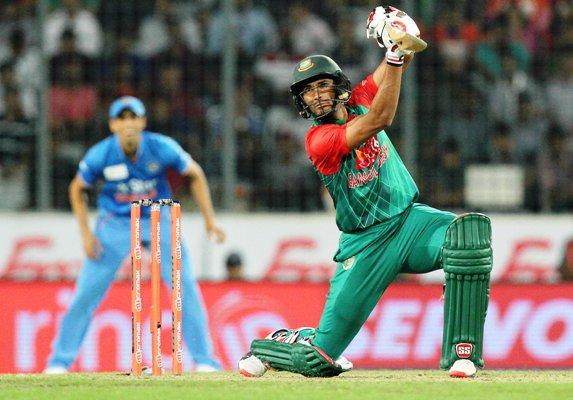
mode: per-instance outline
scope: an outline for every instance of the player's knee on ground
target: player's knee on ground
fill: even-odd
[[[440,367],[447,369],[458,359],[470,359],[476,366],[483,367],[482,353],[484,324],[489,298],[489,289],[490,273],[492,268],[491,225],[489,218],[485,215],[474,213],[469,213],[456,218],[447,229],[445,241],[443,247],[443,268],[445,273],[446,283],[444,310],[444,329]]]
[[[325,353],[316,347],[310,345],[298,343],[294,344],[284,343],[277,342],[273,340],[264,339],[262,340],[254,340],[251,345],[251,352],[264,363],[268,364],[274,369],[281,371],[287,371],[301,374],[308,377],[334,377],[346,371],[336,363]]]

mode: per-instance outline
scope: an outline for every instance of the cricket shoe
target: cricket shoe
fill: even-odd
[[[56,375],[65,374],[69,372],[68,369],[62,366],[48,366],[48,367],[44,369],[43,373],[45,374]]]
[[[475,377],[477,370],[473,362],[467,359],[457,359],[454,363],[450,369],[449,372],[450,377],[461,378],[466,378]]]
[[[269,368],[269,366],[265,365],[260,359],[255,356],[250,352],[248,352],[239,360],[238,365],[239,372],[246,377],[260,377],[264,375]]]
[[[194,370],[194,372],[205,373],[217,372],[220,370],[209,364],[196,364]]]

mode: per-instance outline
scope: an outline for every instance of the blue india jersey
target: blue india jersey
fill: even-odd
[[[78,175],[89,187],[99,181],[103,181],[103,186],[98,198],[98,209],[118,215],[130,216],[130,201],[148,198],[152,199],[169,198],[173,195],[167,179],[167,170],[171,168],[180,173],[184,173],[189,167],[192,161],[191,156],[173,139],[161,134],[143,131],[135,161],[128,158],[122,150],[119,140],[115,134],[97,143],[89,149],[79,166]],[[148,207],[143,207],[142,212],[143,216],[149,213]]]

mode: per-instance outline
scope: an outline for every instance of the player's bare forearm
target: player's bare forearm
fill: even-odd
[[[389,66],[385,59],[384,59],[376,69],[373,74],[373,80],[378,87],[382,82],[384,78],[387,68],[397,68],[392,66]],[[403,72],[407,70],[410,64],[414,57],[414,53],[404,55],[404,63],[402,67]]]
[[[195,200],[198,205],[204,219],[206,230],[210,238],[215,239],[219,244],[225,240],[225,233],[221,228],[216,225],[214,212],[208,184],[206,177],[201,167],[197,163],[193,161],[186,174],[191,178],[191,191]]]
[[[415,53],[410,53],[412,54],[406,54],[404,57],[403,71],[406,71],[408,68],[414,57]]]
[[[383,75],[378,86],[377,92],[372,102],[368,113],[349,122],[346,129],[346,137],[347,145],[351,148],[357,147],[366,140],[392,124],[397,108],[401,86],[401,82],[403,66],[381,66],[381,72]]]
[[[210,191],[206,177],[202,169],[198,164],[195,163],[190,169],[189,174],[191,181],[191,192],[201,212],[207,227],[210,227],[214,225],[214,211],[210,194]]]
[[[88,212],[88,206],[85,192],[85,187],[81,179],[77,175],[71,182],[69,186],[69,198],[71,207],[74,214],[79,224],[82,235],[89,233]]]

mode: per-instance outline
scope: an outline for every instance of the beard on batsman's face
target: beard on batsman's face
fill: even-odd
[[[335,103],[333,99],[320,99],[322,100],[317,100],[312,102],[308,105],[311,111],[314,115],[322,115],[329,112],[335,107]]]

